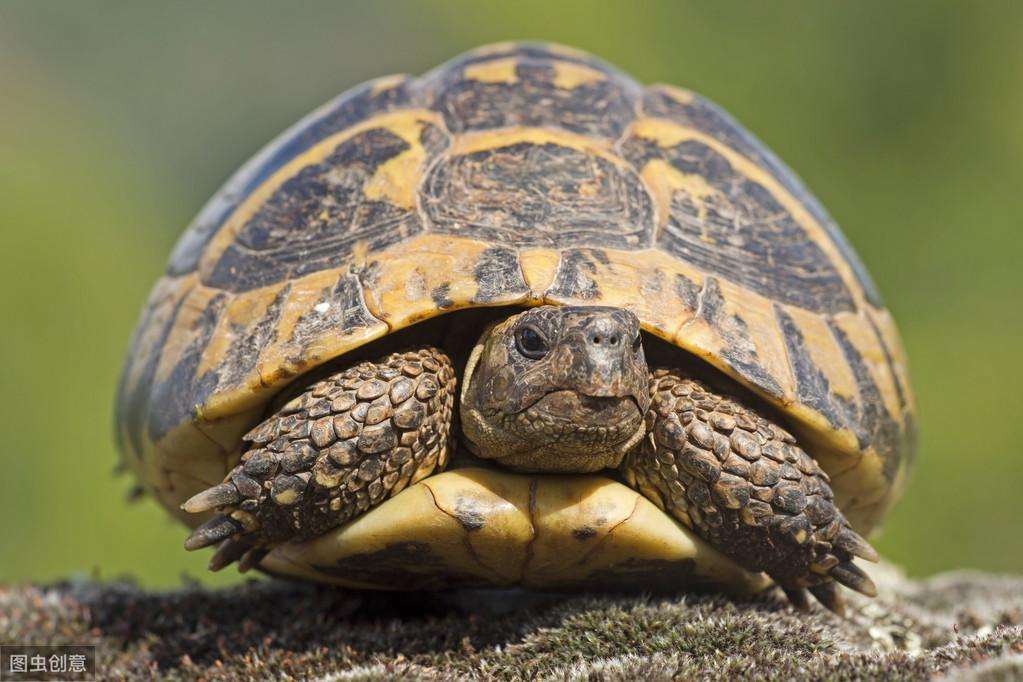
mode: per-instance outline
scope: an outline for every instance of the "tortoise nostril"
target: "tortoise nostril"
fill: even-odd
[[[595,334],[588,339],[594,346],[616,346],[620,343],[621,339],[620,335],[616,334],[612,334],[608,336],[604,336],[599,334]]]

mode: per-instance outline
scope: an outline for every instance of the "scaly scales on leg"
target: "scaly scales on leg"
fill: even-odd
[[[314,383],[245,436],[250,446],[224,482],[192,497],[181,507],[192,514],[215,509],[220,513],[193,531],[185,545],[188,550],[220,544],[209,565],[215,571],[237,560],[243,571],[258,563],[275,544],[319,536],[445,466],[449,453],[456,378],[449,358],[435,348],[391,354],[377,362],[364,362]]]
[[[646,416],[649,437],[623,461],[622,470],[630,484],[695,531],[709,543],[750,570],[763,571],[775,579],[796,605],[806,605],[805,588],[830,609],[841,613],[843,605],[834,581],[873,597],[875,589],[869,578],[852,562],[853,555],[876,562],[877,554],[851,527],[835,505],[828,477],[811,457],[800,449],[790,434],[734,400],[714,394],[707,387],[672,370],[658,370],[651,373],[652,402]]]
[[[843,611],[837,582],[870,596],[874,584],[852,561],[854,556],[876,561],[875,551],[852,529],[834,503],[828,477],[785,430],[733,399],[719,395],[677,370],[648,371],[636,316],[618,308],[545,306],[524,312],[488,329],[463,377],[462,434],[477,455],[514,469],[533,472],[593,471],[618,465],[627,482],[742,567],[770,575],[799,607],[807,604],[807,590],[832,611]],[[188,550],[218,544],[210,565],[215,570],[238,560],[243,571],[259,562],[275,544],[320,536],[444,466],[449,455],[456,380],[451,363],[441,351],[431,348],[390,355],[375,363],[365,362],[313,383],[245,437],[250,447],[224,482],[196,495],[182,506],[188,512],[220,512],[193,532],[186,542]]]

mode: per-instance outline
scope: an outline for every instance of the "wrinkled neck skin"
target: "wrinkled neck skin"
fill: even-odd
[[[541,306],[510,317],[485,331],[466,365],[461,398],[462,432],[472,453],[515,470],[534,472],[591,472],[618,465],[626,453],[644,436],[644,414],[649,406],[648,371],[642,348],[638,320],[631,312],[619,308]]]

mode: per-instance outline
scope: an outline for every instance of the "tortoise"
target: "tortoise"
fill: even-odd
[[[471,51],[418,78],[401,75],[374,80],[339,96],[289,129],[243,166],[207,204],[178,242],[141,315],[119,385],[117,425],[123,459],[146,491],[191,528],[186,550],[217,545],[209,568],[238,567],[352,587],[412,590],[472,586],[663,591],[713,589],[750,594],[777,583],[798,607],[812,594],[829,609],[842,611],[839,583],[870,596],[875,586],[852,558],[877,560],[867,536],[901,492],[914,446],[914,407],[898,332],[865,268],[828,214],[784,164],[720,108],[693,92],[663,85],[646,87],[589,54],[553,44],[501,43]]]

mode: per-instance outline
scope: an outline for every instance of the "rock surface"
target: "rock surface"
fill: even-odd
[[[808,613],[795,612],[780,596],[766,595],[754,601],[738,602],[715,596],[654,597],[468,592],[447,595],[359,593],[270,580],[253,581],[238,588],[209,591],[194,586],[166,592],[144,591],[128,583],[69,582],[48,586],[0,586],[0,643],[98,643],[100,678],[222,679],[259,678],[357,680],[392,679],[652,679],[749,676],[773,679],[913,679],[939,676],[975,680],[1023,679],[1023,578],[959,572],[911,582],[884,565],[871,570],[882,592],[875,601],[849,596],[849,616],[843,620],[816,606]]]

